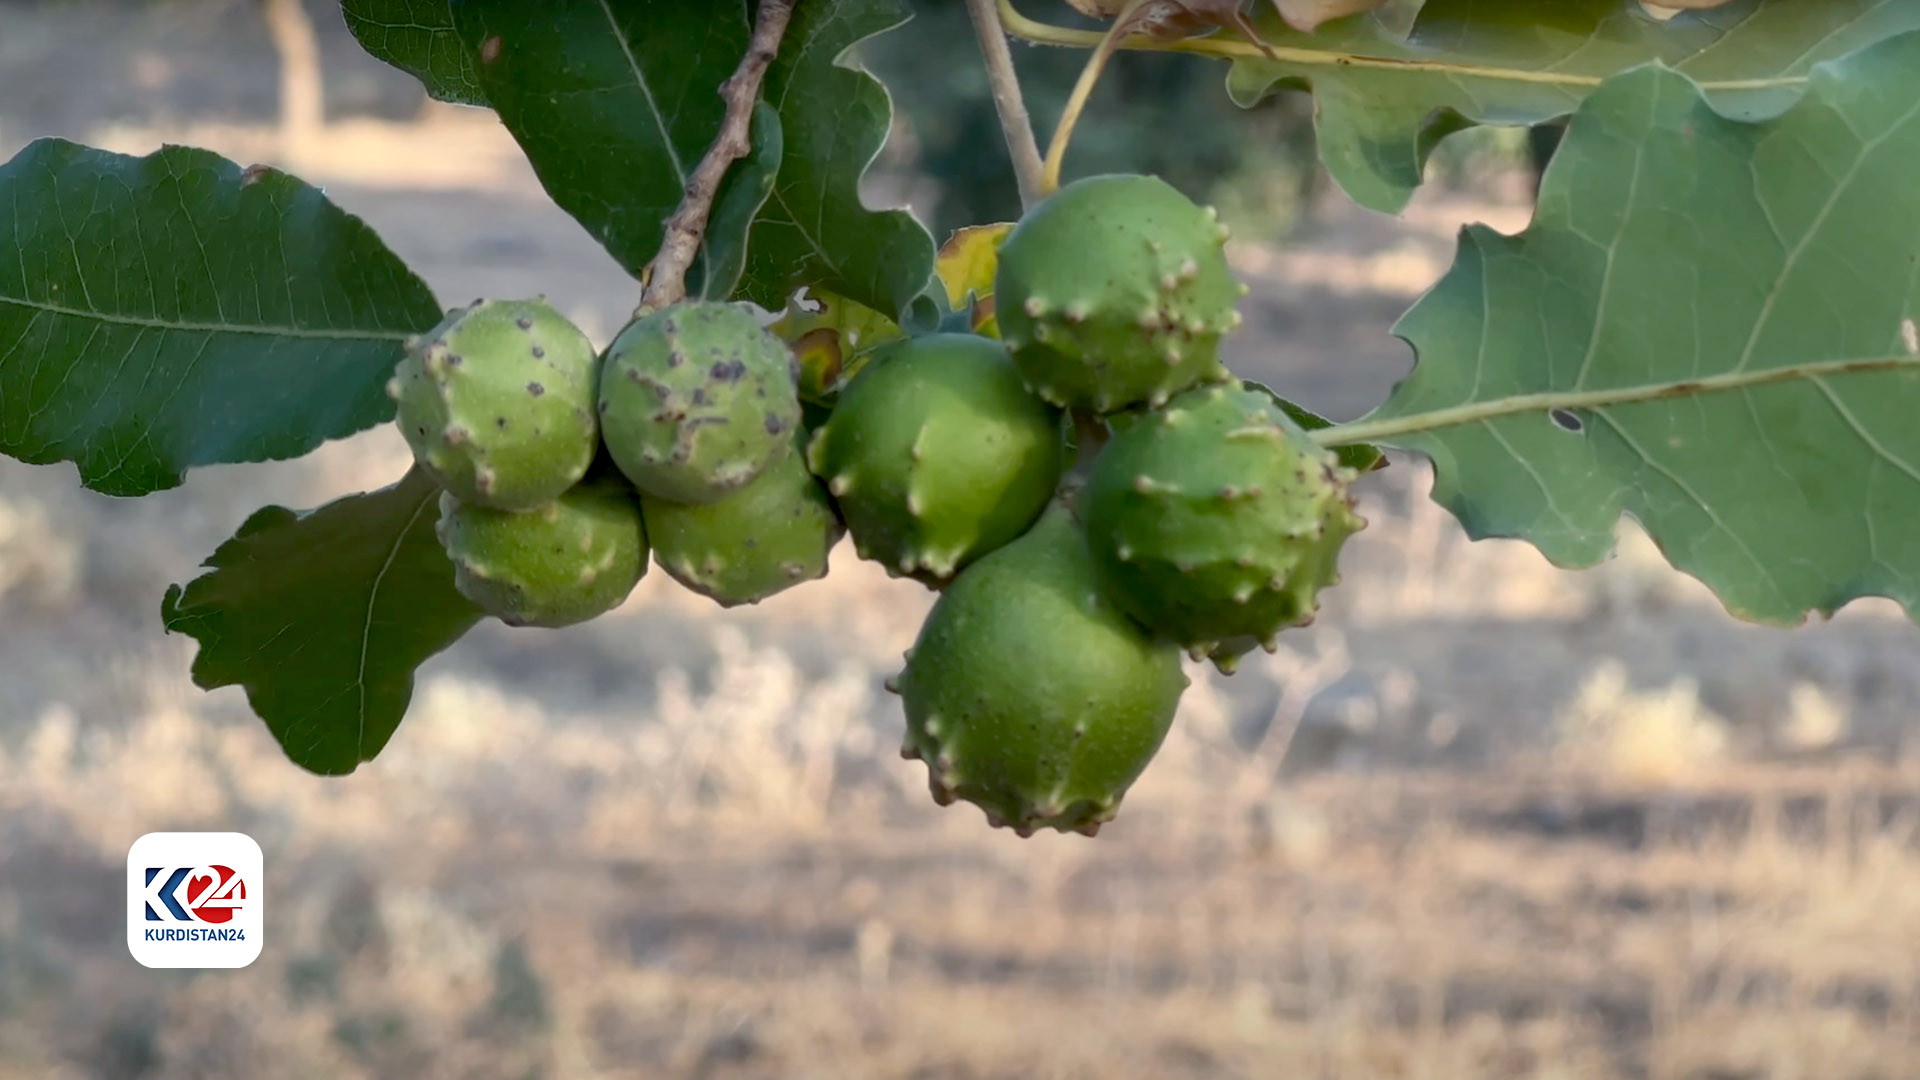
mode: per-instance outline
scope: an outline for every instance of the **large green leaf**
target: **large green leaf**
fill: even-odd
[[[1398,326],[1420,357],[1413,373],[1374,415],[1338,429],[1340,439],[1381,441],[1426,453],[1436,462],[1435,496],[1476,536],[1521,536],[1562,566],[1588,566],[1609,555],[1620,514],[1636,516],[1676,566],[1703,579],[1739,617],[1787,624],[1869,594],[1892,597],[1914,612],[1920,596],[1920,282],[1920,33],[1904,35],[1817,69],[1804,99],[1782,116],[1756,123],[1723,116],[1685,75],[1650,66],[1612,79],[1582,105],[1544,185],[1534,225],[1513,238],[1479,226],[1464,232],[1456,265]]]
[[[689,176],[717,134],[725,110],[718,89],[743,57],[752,25],[746,0],[557,0],[533,4],[518,0],[465,0],[454,7],[455,23],[486,97],[526,153],[548,194],[636,275],[659,249],[662,223],[680,203]],[[717,234],[708,238],[716,246],[729,241]],[[745,243],[743,230],[729,242]]]
[[[1920,4],[1902,0],[1741,0],[1713,10],[1686,13],[1664,23],[1647,15],[1637,0],[1428,0],[1407,33],[1397,27],[1402,11],[1338,20],[1307,36],[1284,27],[1268,3],[1259,29],[1280,56],[1269,60],[1247,45],[1228,78],[1230,93],[1244,105],[1257,101],[1278,86],[1310,84],[1315,94],[1316,123],[1322,156],[1331,173],[1355,200],[1371,208],[1395,213],[1419,185],[1426,157],[1441,137],[1469,123],[1529,124],[1568,114],[1607,76],[1655,59],[1695,77],[1723,113],[1753,118],[1776,114],[1798,98],[1813,65],[1920,26]]]
[[[751,4],[743,0],[561,0],[540,5],[508,0],[466,0],[453,6],[454,21],[482,91],[525,151],[550,196],[588,229],[629,271],[638,274],[658,250],[662,222],[677,208],[692,170],[716,136],[725,110],[718,91],[743,56],[751,30]],[[902,311],[930,280],[934,243],[906,212],[868,210],[859,198],[858,181],[883,143],[891,121],[890,102],[878,82],[841,62],[855,44],[904,20],[898,0],[810,0],[798,7],[781,53],[766,79],[763,97],[773,108],[756,111],[753,154],[728,175],[689,291],[712,298],[739,283],[739,291],[777,311],[800,284],[819,285],[887,311]]]
[[[211,573],[169,590],[162,607],[166,628],[195,637],[201,646],[192,674],[201,688],[243,686],[254,709],[294,762],[319,774],[344,774],[376,756],[396,730],[410,702],[415,668],[477,625],[480,615],[454,588],[452,566],[434,535],[439,491],[417,469],[390,488],[341,500],[306,515],[272,506],[255,513],[206,563]]]
[[[796,286],[815,285],[895,316],[901,315],[932,280],[936,246],[927,231],[907,212],[867,210],[859,193],[859,181],[882,148],[891,125],[892,109],[885,87],[849,59],[855,46],[906,21],[898,0],[815,0],[798,5],[781,57],[769,75],[764,96],[781,111],[786,143],[784,159],[772,196],[751,234],[745,295],[771,310],[780,311]]]
[[[489,104],[474,71],[474,58],[460,41],[454,25],[452,0],[341,0],[342,13],[349,30],[369,54],[418,78],[432,98],[453,103],[477,106]]]
[[[49,138],[33,143],[0,170],[0,336],[0,452],[34,463],[75,461],[85,485],[113,495],[138,495],[177,485],[191,466],[290,458],[393,416],[383,388],[407,334],[433,325],[443,313],[430,292],[361,221],[332,205],[318,190],[271,168],[243,169],[208,151],[173,146],[138,159]]]

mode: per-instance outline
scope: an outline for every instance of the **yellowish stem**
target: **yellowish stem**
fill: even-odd
[[[1113,46],[1120,49],[1184,53],[1229,60],[1266,59],[1304,67],[1350,68],[1434,73],[1445,76],[1592,90],[1603,81],[1603,76],[1553,70],[1533,70],[1461,63],[1445,59],[1412,59],[1335,50],[1259,44],[1220,35],[1161,41],[1146,35],[1130,35]],[[1106,39],[1100,32],[1056,26],[1026,17],[1015,8],[1012,0],[998,0],[1002,23],[1012,36],[1037,44],[1082,48],[1099,48]],[[1809,80],[1803,74],[1700,82],[1701,89],[1711,92],[1762,90],[1803,85]]]
[[[1126,35],[1121,32],[1135,11],[1152,0],[1131,0],[1115,18],[1111,28],[1098,38],[1098,42],[1082,71],[1053,134],[1045,161],[1040,185],[1043,196],[1058,191],[1064,159],[1077,124],[1112,54]],[[1011,9],[1011,5],[1003,2],[1002,17]]]

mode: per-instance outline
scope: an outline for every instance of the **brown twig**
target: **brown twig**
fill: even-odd
[[[746,55],[719,91],[727,107],[718,136],[687,181],[683,201],[665,223],[661,247],[644,274],[645,286],[636,315],[659,311],[686,298],[685,278],[705,236],[714,201],[728,169],[751,152],[750,129],[752,115],[767,71],[776,57],[790,21],[796,0],[761,0]]]
[[[1041,185],[1043,163],[1013,61],[1006,34],[994,0],[967,0],[988,75],[993,98],[1013,164],[1024,208],[1030,209],[1042,198]]]

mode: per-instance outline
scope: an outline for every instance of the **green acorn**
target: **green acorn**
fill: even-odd
[[[1132,175],[1090,177],[1067,185],[1032,209],[1000,249],[994,301],[1001,329],[1027,382],[1045,399],[1061,406],[1110,412],[1145,402],[1156,406],[1197,383],[1228,378],[1218,358],[1220,339],[1241,322],[1235,306],[1247,290],[1233,275],[1223,253],[1228,232],[1210,208],[1201,208],[1159,178]]]
[[[927,762],[932,795],[942,806],[961,798],[980,806],[995,827],[1007,825],[1024,837],[1043,827],[1092,835],[1114,816],[1124,795],[1162,745],[1187,682],[1176,647],[1152,639],[1102,596],[1082,533],[1069,512],[1056,503],[1027,534],[962,572],[933,608],[895,686],[903,697],[909,727],[902,756]]]
[[[515,513],[463,503],[450,493],[442,493],[437,535],[455,566],[455,587],[481,610],[513,626],[561,627],[589,620],[619,607],[646,573],[648,550],[639,504],[624,483],[592,479],[535,510]]]
[[[462,501],[501,510],[528,510],[556,498],[583,478],[598,448],[598,430],[594,409],[598,361],[592,345],[582,332],[543,300],[485,301],[454,311],[430,332],[410,341],[387,389],[397,406],[397,423],[422,468]]]
[[[1356,474],[1319,446],[1264,393],[1238,384],[1196,388],[1118,432],[1097,461],[1076,503],[1086,523],[1095,565],[1109,597],[1143,625],[1201,656],[1211,654],[1224,672],[1254,641],[1272,648],[1278,631],[1310,621],[1321,590],[1337,581],[1337,556],[1346,539],[1363,526],[1348,490]]]
[[[1052,497],[1063,467],[1064,445],[1060,413],[1028,392],[1002,344],[968,334],[934,334],[883,345],[841,393],[828,422],[816,431],[807,451],[808,465],[829,485],[862,557],[880,561],[891,572],[938,584],[975,559],[1015,539],[1032,524]]]
[[[830,498],[796,451],[775,462],[744,487],[710,504],[683,504],[655,498],[641,499],[643,515],[657,563],[676,581],[726,607],[756,603],[800,583],[825,576],[830,552],[844,531]]]
[[[614,461],[642,494],[683,503],[710,503],[744,486],[791,449],[801,418],[794,357],[786,345],[761,327],[748,308],[734,304],[691,300],[629,323],[608,348],[598,399],[603,438]]]

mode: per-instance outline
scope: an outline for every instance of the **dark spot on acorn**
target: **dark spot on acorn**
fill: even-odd
[[[705,388],[696,388],[693,393],[692,400],[695,405],[704,406],[710,404],[710,401],[704,389]]]
[[[509,423],[507,417],[496,417],[496,425],[499,430],[507,430]]]
[[[536,397],[544,396],[545,390],[542,384],[536,381],[528,382],[526,389],[531,396]]]
[[[516,324],[522,331],[531,331],[533,324],[531,318],[526,316],[521,316],[516,319]]]
[[[605,415],[609,410],[609,401],[601,400],[598,407],[600,414]]]
[[[775,436],[780,435],[786,428],[785,421],[776,414],[769,413],[765,416],[764,426],[767,433]]]
[[[667,366],[670,368],[679,368],[685,361],[685,355],[676,349],[669,352],[667,359]]]
[[[1577,433],[1583,431],[1584,423],[1578,416],[1568,410],[1555,408],[1550,413],[1551,420],[1559,427],[1569,432]]]
[[[446,357],[445,363],[450,367],[460,367],[463,363],[463,357],[458,354],[451,354]]]
[[[542,359],[545,355],[545,351],[543,347],[536,345],[531,348],[531,355],[536,359]]]
[[[746,365],[742,359],[736,358],[731,361],[718,363],[713,366],[710,373],[714,379],[726,382],[736,382],[745,375]]]

